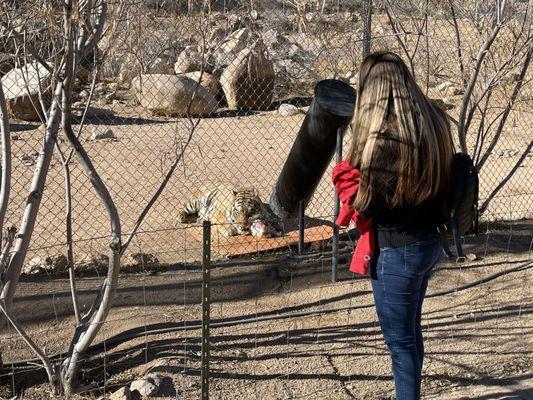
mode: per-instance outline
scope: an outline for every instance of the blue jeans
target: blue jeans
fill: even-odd
[[[424,353],[423,340],[421,326],[421,312],[431,270],[441,256],[442,248],[440,236],[436,233],[423,236],[417,242],[396,248],[381,248],[372,280],[373,291],[377,313],[384,338],[390,353],[397,400],[415,400],[420,398],[421,375]]]

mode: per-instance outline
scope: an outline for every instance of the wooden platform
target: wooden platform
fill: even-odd
[[[296,249],[298,245],[298,230],[292,230],[283,236],[274,238],[256,237],[251,235],[239,236],[225,237],[214,231],[212,233],[212,255],[216,257],[236,257],[290,248]],[[332,237],[333,227],[326,225],[320,225],[305,228],[304,243],[308,244],[330,239]],[[200,242],[202,241],[202,230],[200,227],[191,232],[193,237]]]

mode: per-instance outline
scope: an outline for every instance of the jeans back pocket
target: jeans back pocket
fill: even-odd
[[[440,237],[437,235],[433,235],[429,238],[424,238],[419,241],[404,246],[404,267],[407,272],[418,275],[423,275],[433,267],[440,257],[441,250]]]

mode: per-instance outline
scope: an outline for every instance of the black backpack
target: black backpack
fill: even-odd
[[[457,153],[453,156],[452,165],[452,181],[448,198],[446,204],[446,212],[448,219],[442,230],[440,229],[442,235],[443,249],[448,258],[453,259],[453,254],[449,247],[446,232],[452,233],[457,253],[456,261],[465,261],[465,255],[462,248],[461,237],[467,234],[478,234],[478,205],[479,183],[478,173],[471,158],[467,154],[461,153]]]

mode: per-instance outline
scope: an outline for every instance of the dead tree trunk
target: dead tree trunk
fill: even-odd
[[[52,156],[58,133],[61,115],[59,102],[62,97],[62,87],[61,83],[57,83],[52,104],[50,110],[42,147],[38,158],[29,194],[26,203],[25,209],[14,246],[13,253],[5,272],[3,289],[0,295],[0,301],[3,302],[7,310],[11,308],[16,288],[30,243],[41,201]],[[6,322],[5,316],[0,316],[0,329],[4,327]]]
[[[0,80],[0,129],[2,148],[2,162],[1,177],[0,200],[0,249],[2,245],[3,226],[9,201],[11,182],[11,146],[10,127],[5,98],[2,83]],[[0,267],[0,275],[3,271]]]

